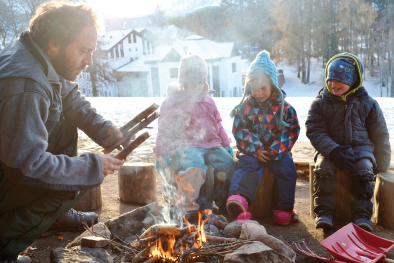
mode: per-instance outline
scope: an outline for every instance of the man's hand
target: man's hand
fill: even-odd
[[[103,164],[103,171],[104,177],[108,175],[109,174],[113,174],[115,171],[120,169],[120,166],[124,164],[124,161],[122,160],[117,159],[110,156],[104,155],[99,154]]]
[[[259,154],[258,152],[257,159],[260,161],[264,163],[267,163],[268,160],[269,162],[270,158],[271,160],[272,154],[268,152],[263,150],[263,152],[262,150]]]
[[[107,134],[107,138],[103,141],[102,145],[105,149],[104,150],[104,154],[110,153],[109,152],[107,149],[111,146],[117,141],[123,139],[123,135],[118,127],[114,126],[112,126],[108,129]],[[135,139],[135,136],[131,136],[129,139],[122,143],[123,144],[118,143],[117,148],[119,151],[122,150],[121,144],[123,146],[123,148],[128,146],[128,145],[132,142],[130,141]]]

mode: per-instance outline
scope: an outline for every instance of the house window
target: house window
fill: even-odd
[[[138,51],[138,48],[136,48],[136,51]]]
[[[137,58],[139,57],[135,57],[135,60],[139,59]]]
[[[136,35],[134,33],[133,35],[133,42],[136,43],[137,43]]]
[[[237,67],[236,63],[232,63],[232,72],[237,72],[237,68],[236,65]]]
[[[120,53],[121,53],[120,55],[123,59],[124,55],[123,44],[121,44],[119,45]]]
[[[131,48],[129,48],[129,52],[131,52]]]
[[[111,91],[109,91],[109,95],[111,98]]]
[[[114,49],[111,49],[110,55],[111,53],[111,58],[114,58]]]
[[[170,78],[178,78],[178,69],[176,68],[170,68]]]
[[[107,98],[108,94],[107,91],[105,91],[105,95]]]
[[[130,62],[131,62],[135,59],[132,58],[130,58]]]
[[[131,43],[131,37],[132,36],[128,35],[128,43]]]

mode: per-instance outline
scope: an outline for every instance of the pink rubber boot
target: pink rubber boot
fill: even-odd
[[[274,222],[280,225],[287,225],[291,222],[292,218],[293,217],[297,215],[295,210],[294,210],[291,212],[279,210],[272,210],[272,213]],[[298,220],[298,217],[297,218]]]
[[[237,218],[239,214],[246,213],[248,209],[248,202],[246,198],[239,194],[235,194],[228,197],[226,204],[227,211],[231,217],[232,216],[233,218]]]

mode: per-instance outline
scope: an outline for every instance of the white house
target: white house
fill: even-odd
[[[234,42],[218,43],[207,39],[203,37],[194,35],[179,41],[174,42],[172,46],[168,47],[164,53],[158,52],[145,60],[145,64],[149,65],[149,71],[151,79],[153,96],[166,96],[166,86],[171,82],[177,82],[178,74],[178,69],[181,57],[190,53],[201,55],[207,63],[209,72],[208,81],[210,88],[216,91],[214,96],[221,97],[226,97],[241,96],[242,92],[242,84],[241,57],[236,47]],[[123,70],[121,68],[117,70]]]
[[[190,52],[201,55],[206,61],[209,69],[209,75],[207,80],[211,88],[216,90],[215,96],[221,97],[238,96],[242,96],[242,85],[241,56],[234,42],[219,43],[212,41],[200,36],[192,36],[182,39],[178,39],[181,37],[180,30],[174,25],[164,27],[148,29],[146,28],[126,29],[107,32],[102,38],[100,42],[100,49],[106,53],[109,64],[113,71],[116,77],[116,91],[111,91],[111,96],[144,96],[148,97],[153,96],[166,96],[166,87],[171,82],[177,82],[179,62],[180,64],[180,58]],[[86,96],[90,94],[86,87]],[[87,80],[82,78],[80,82]]]

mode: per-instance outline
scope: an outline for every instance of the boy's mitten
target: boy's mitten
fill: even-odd
[[[350,145],[346,145],[344,146],[339,146],[334,149],[334,151],[333,149],[329,155],[329,157],[334,164],[335,165],[340,169],[342,170],[349,169],[347,170],[351,170],[356,167],[355,166],[353,163],[354,162],[354,158],[347,156],[345,152],[352,147]]]
[[[229,154],[230,154],[232,158],[234,158],[234,154],[233,149],[231,146],[226,146],[228,147],[224,147]]]

